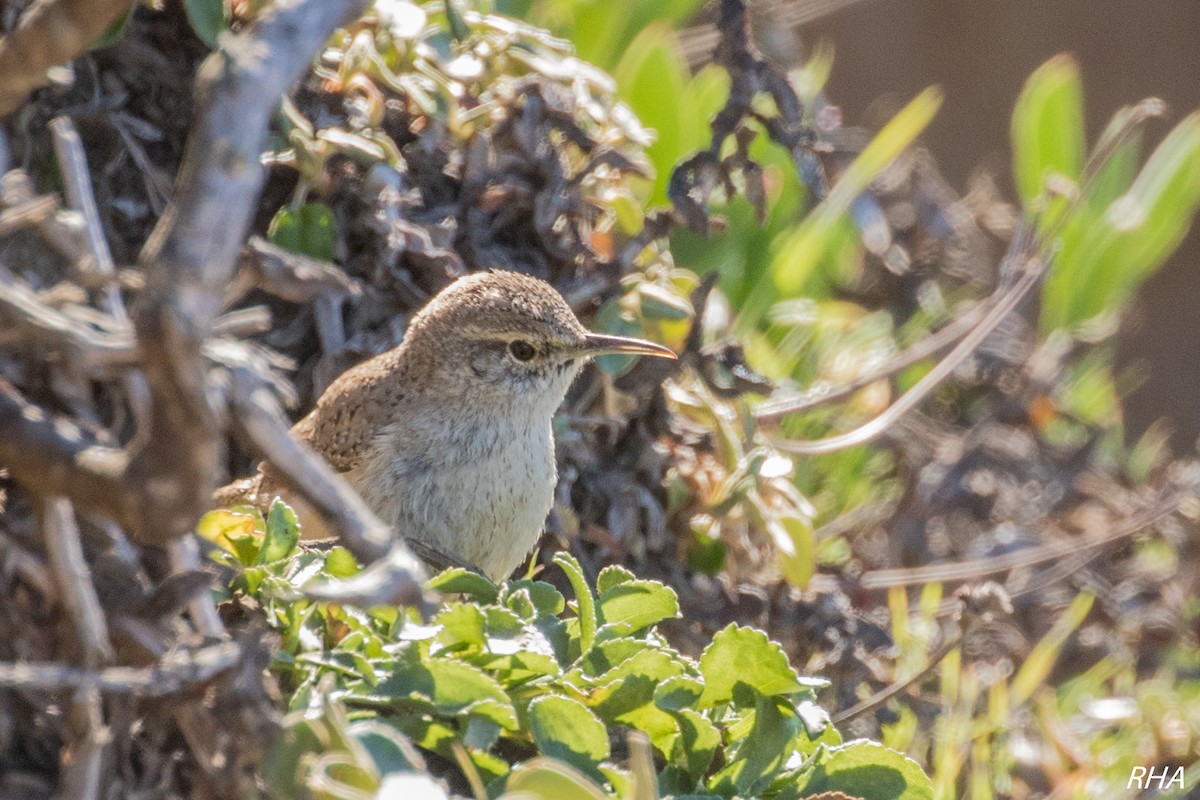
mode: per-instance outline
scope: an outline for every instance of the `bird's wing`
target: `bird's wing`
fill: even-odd
[[[395,351],[389,351],[357,366],[339,377],[322,395],[313,411],[294,426],[291,432],[325,458],[338,472],[346,472],[357,466],[378,434],[384,420],[389,418],[396,407],[405,401],[405,371],[397,365]]]
[[[237,505],[256,505],[258,492],[260,487],[261,475],[253,476],[236,480],[214,492],[213,499],[214,506],[221,508]]]

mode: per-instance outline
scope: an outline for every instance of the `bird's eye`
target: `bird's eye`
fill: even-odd
[[[510,343],[509,349],[514,358],[523,362],[531,360],[535,354],[535,348],[528,342],[521,340],[517,340]]]

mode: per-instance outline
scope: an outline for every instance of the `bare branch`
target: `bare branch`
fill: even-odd
[[[81,140],[71,120],[66,117],[58,117],[50,123],[59,164],[70,205],[84,219],[84,231],[90,257],[78,263],[75,268],[94,279],[88,282],[100,284],[100,306],[118,323],[128,323],[129,319],[117,280],[115,265],[105,237],[99,213],[92,190],[86,156]],[[140,445],[142,438],[148,434],[150,407],[150,389],[143,374],[130,371],[121,376],[137,424],[136,443]]]
[[[197,82],[198,115],[170,205],[138,259],[148,279],[134,315],[146,372],[153,394],[151,436],[132,466],[132,477],[150,490],[145,499],[159,535],[167,540],[186,535],[208,505],[222,471],[223,442],[220,421],[208,398],[203,345],[221,305],[221,295],[231,275],[265,177],[259,157],[265,146],[269,122],[283,94],[303,72],[336,27],[364,11],[366,0],[279,0],[242,33],[222,39],[223,47],[204,63]]]
[[[63,357],[73,366],[94,377],[109,375],[117,368],[133,365],[138,355],[131,330],[122,331],[115,324],[111,331],[103,331],[85,323],[69,314],[44,304],[33,290],[4,270],[0,268],[0,320],[19,330],[27,347],[36,347],[46,358],[57,354]]]
[[[11,230],[29,225],[35,225],[44,239],[67,259],[74,262],[87,257],[86,235],[83,230],[83,220],[76,214],[63,210],[56,195],[35,196],[34,186],[28,175],[20,169],[13,169],[0,177],[0,204],[6,209],[0,220],[6,222],[6,226],[0,228],[0,232],[7,233]]]
[[[104,768],[104,755],[113,740],[111,730],[104,724],[100,694],[93,689],[80,689],[71,704],[69,716],[74,735],[62,750],[60,757],[61,772],[59,792],[56,796],[65,800],[97,800],[101,797]]]
[[[76,503],[119,522],[132,530],[138,528],[139,517],[137,499],[134,492],[126,486],[124,478],[128,460],[124,451],[103,445],[94,435],[68,420],[50,415],[42,409],[28,402],[8,381],[0,379],[0,460],[22,484],[38,494],[68,496]]]
[[[239,273],[235,282],[238,292],[234,297],[232,292],[227,293],[225,302],[228,306],[254,287],[293,303],[309,304],[325,296],[356,296],[362,293],[361,284],[334,265],[291,252],[270,243],[256,235],[249,240],[238,261]]]
[[[89,688],[108,693],[135,694],[146,697],[156,697],[179,693],[208,682],[238,663],[242,654],[240,646],[231,642],[224,642],[195,650],[182,650],[169,654],[153,667],[113,667],[97,670],[68,666],[57,662],[41,663],[0,663],[0,687],[36,690],[57,690],[79,688]]]
[[[134,4],[129,0],[38,0],[26,12],[13,32],[0,41],[0,116],[5,116],[17,108],[30,92],[46,83],[48,70],[56,65],[69,62],[98,40],[105,30]]]
[[[40,514],[41,527],[50,563],[64,608],[71,619],[82,650],[85,665],[92,667],[113,662],[114,652],[108,636],[106,619],[100,605],[82,549],[74,513],[69,501],[58,495],[49,495],[43,499]]]

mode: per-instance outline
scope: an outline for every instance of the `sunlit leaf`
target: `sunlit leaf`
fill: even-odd
[[[581,703],[568,697],[551,695],[537,698],[530,704],[528,714],[530,732],[541,753],[561,760],[578,768],[593,772],[596,764],[609,757],[609,742],[606,728],[593,712]]]
[[[811,768],[803,774],[795,787],[795,792],[801,797],[826,792],[841,792],[844,796],[868,798],[872,800],[933,800],[933,785],[915,762],[899,753],[875,742],[856,740],[825,751]]]
[[[597,626],[597,615],[594,596],[587,584],[581,568],[576,560],[565,552],[555,554],[554,563],[564,571],[576,595],[577,610],[580,629],[580,649],[582,654],[586,654],[592,649]]]
[[[855,199],[867,188],[871,181],[911,144],[929,124],[942,103],[942,92],[932,86],[920,93],[887,123],[847,168],[825,198],[783,242],[772,264],[775,283],[783,293],[792,294],[798,292],[833,238],[839,221],[849,210]]]
[[[552,758],[536,758],[522,764],[513,770],[506,783],[506,793],[500,798],[535,798],[539,800],[607,800],[608,795],[586,775],[563,762]]]
[[[1200,111],[1183,119],[1154,151],[1127,191],[1114,199],[1096,218],[1087,220],[1070,249],[1063,251],[1060,264],[1054,264],[1044,294],[1049,298],[1042,311],[1042,330],[1071,326],[1118,308],[1139,284],[1156,271],[1176,249],[1191,226],[1200,202]]]
[[[471,600],[482,603],[492,603],[496,601],[499,591],[498,587],[486,577],[459,567],[455,567],[447,569],[430,579],[426,584],[429,589],[447,594],[454,594],[459,593],[467,595]]]
[[[768,515],[765,521],[767,529],[771,535],[775,544],[780,568],[788,582],[799,588],[805,588],[815,571],[816,563],[815,542],[810,521],[791,514]]]
[[[606,625],[618,625],[623,633],[637,631],[666,619],[679,617],[678,599],[674,590],[654,581],[631,580],[615,585],[611,585],[601,591],[598,598],[599,620]]]
[[[827,684],[824,680],[801,679],[792,667],[779,644],[770,640],[763,631],[731,624],[715,635],[700,657],[700,668],[705,680],[705,689],[697,705],[702,708],[733,700],[735,687],[742,685],[763,696],[784,695]]]
[[[284,558],[292,552],[300,540],[300,531],[295,512],[281,500],[276,498],[269,511],[265,536],[258,554],[258,563],[270,563]]]
[[[1084,136],[1083,103],[1078,64],[1070,55],[1061,54],[1046,62],[1028,78],[1015,106],[1011,125],[1014,177],[1018,190],[1028,210],[1045,210],[1045,203],[1038,200],[1046,190],[1047,179],[1057,175],[1077,183],[1082,172],[1086,148]]]
[[[196,531],[200,536],[227,551],[236,554],[237,551],[232,541],[234,537],[245,537],[255,535],[255,518],[251,515],[222,509],[218,509],[205,514],[197,525]]]

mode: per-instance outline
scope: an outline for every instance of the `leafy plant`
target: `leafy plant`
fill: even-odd
[[[450,597],[427,622],[410,609],[378,608],[367,611],[310,602],[296,595],[306,582],[350,576],[358,567],[341,547],[327,553],[298,549],[299,532],[294,514],[279,500],[266,517],[239,509],[210,512],[201,523],[200,532],[219,546],[218,560],[237,571],[225,599],[232,604],[255,603],[282,641],[272,667],[284,691],[289,715],[269,758],[267,776],[279,796],[367,797],[394,785],[430,786],[430,774],[470,788],[478,797],[529,796],[552,798],[684,796],[800,798],[835,790],[866,800],[931,798],[930,784],[915,763],[874,742],[843,742],[814,697],[823,680],[797,676],[781,649],[761,631],[733,624],[720,631],[696,661],[673,649],[656,626],[679,615],[675,592],[657,582],[641,580],[620,567],[606,567],[589,586],[577,561],[564,553],[555,558],[575,598],[569,602],[551,583],[527,579],[498,585],[459,568],[442,572],[429,585]]]
[[[1011,118],[1015,182],[1027,210],[1038,217],[1042,231],[1058,231],[1060,247],[1042,293],[1042,331],[1081,326],[1099,316],[1118,313],[1143,281],[1156,271],[1183,240],[1200,206],[1200,113],[1192,113],[1177,124],[1139,169],[1142,122],[1162,112],[1161,102],[1151,101],[1118,111],[1088,156],[1084,129],[1082,89],[1077,62],[1062,54],[1043,65],[1028,79]]]

